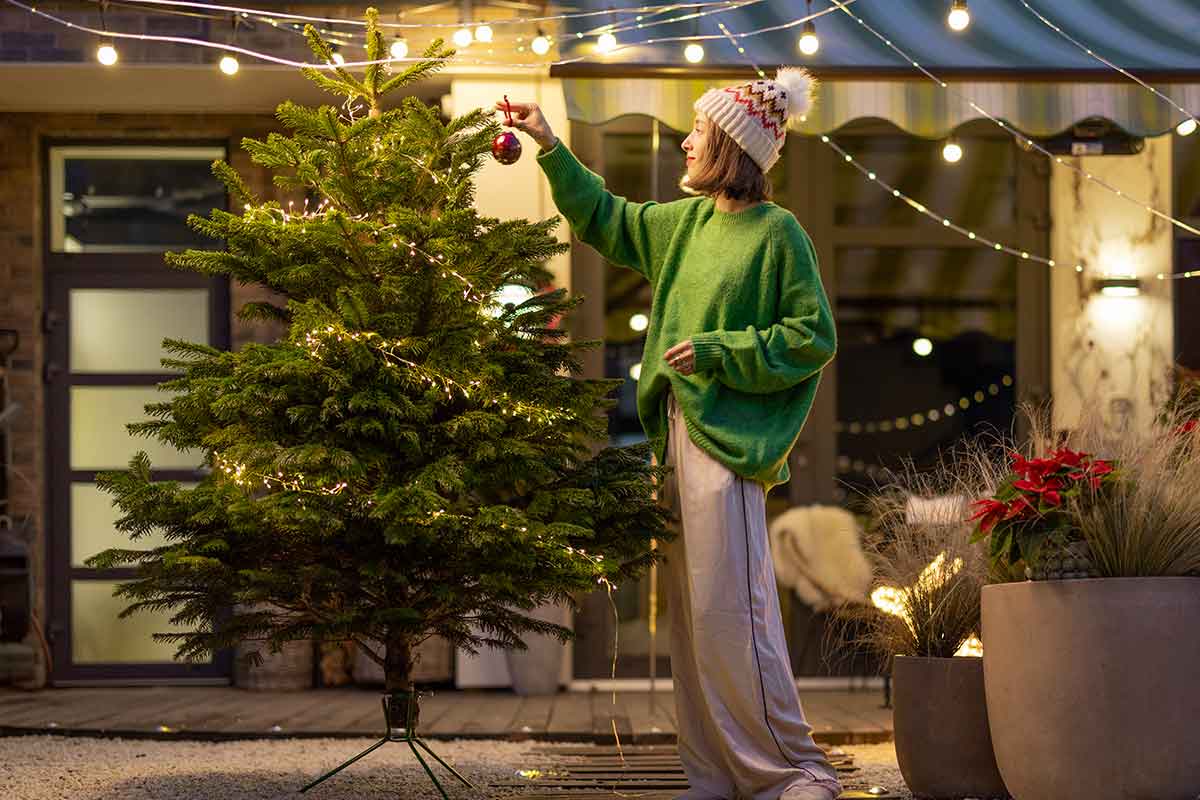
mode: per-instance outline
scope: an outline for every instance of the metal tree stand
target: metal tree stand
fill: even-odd
[[[300,793],[306,792],[367,755],[387,742],[406,742],[440,793],[444,800],[449,800],[443,787],[417,748],[418,745],[425,750],[444,767],[466,786],[473,789],[477,788],[437,755],[416,733],[418,716],[419,692],[415,691],[395,691],[381,698],[385,716],[386,731],[384,737],[370,747],[304,787]],[[403,725],[398,718],[403,708]]]

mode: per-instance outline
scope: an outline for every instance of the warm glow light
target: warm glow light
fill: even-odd
[[[950,163],[956,163],[960,161],[963,155],[963,149],[953,138],[944,145],[942,153],[944,160]]]
[[[1108,275],[1096,281],[1096,287],[1102,296],[1117,298],[1128,298],[1140,296],[1140,280],[1133,276]]]
[[[1181,136],[1188,136],[1197,130],[1198,124],[1196,118],[1190,118],[1180,123],[1177,127],[1177,133]]]
[[[977,636],[972,636],[963,643],[954,655],[957,657],[982,657],[983,653],[983,644]]]
[[[929,356],[933,350],[933,345],[930,339],[923,337],[915,339],[912,346],[914,351],[918,356],[925,357]]]
[[[820,43],[815,31],[815,26],[811,20],[805,23],[802,34],[797,45],[804,55],[811,56],[815,54],[819,49]]]
[[[107,43],[100,46],[97,50],[97,59],[102,65],[111,66],[117,63],[118,59],[118,53],[115,47],[111,43]]]
[[[1106,286],[1101,289],[1101,293],[1105,296],[1112,297],[1136,297],[1141,293],[1137,287],[1117,286]]]
[[[464,48],[470,45],[473,39],[472,33],[470,29],[464,27],[457,30],[453,35],[453,42],[457,47]]]
[[[405,38],[401,37],[397,37],[390,46],[389,51],[392,58],[397,60],[406,58],[408,53],[408,44]]]
[[[488,43],[493,40],[493,30],[488,24],[481,24],[474,30],[474,38],[478,41]]]
[[[640,375],[642,366],[641,361],[631,366],[629,373],[632,379],[636,381],[640,379]]]
[[[907,609],[913,600],[912,595],[915,591],[930,595],[961,570],[964,564],[963,559],[957,557],[948,568],[945,566],[946,554],[942,552],[924,568],[913,587],[904,589],[888,586],[877,587],[871,594],[872,605],[884,612],[896,616],[903,620],[910,629],[915,629]]]
[[[616,37],[611,33],[607,32],[600,35],[597,42],[597,49],[600,53],[605,54],[610,52],[616,48],[617,44]]]
[[[234,56],[227,54],[220,59],[219,66],[220,70],[225,74],[231,76],[236,74],[239,70],[239,62]]]
[[[332,50],[332,58],[334,63],[340,66],[345,63],[345,59],[341,52],[337,50]]]
[[[963,31],[969,26],[971,19],[965,0],[954,0],[952,7],[948,15],[947,20],[948,25],[955,31]]]
[[[703,60],[705,54],[704,49],[699,43],[691,43],[686,46],[684,53],[686,60],[691,63],[698,63]]]
[[[638,313],[632,316],[629,321],[630,328],[635,331],[641,332],[647,329],[649,320],[646,314]]]
[[[551,45],[549,40],[544,34],[540,34],[534,38],[531,44],[531,48],[534,53],[538,55],[544,55],[549,52]]]

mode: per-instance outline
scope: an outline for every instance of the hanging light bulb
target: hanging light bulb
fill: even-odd
[[[473,39],[473,35],[470,29],[464,26],[456,31],[453,35],[453,40],[456,46],[460,48],[464,48],[470,45]]]
[[[811,4],[811,0],[807,0],[806,5],[806,16],[810,18],[806,20],[802,29],[802,33],[798,43],[799,50],[806,56],[812,56],[818,51],[820,44],[815,29],[815,25],[811,17],[812,13]]]
[[[813,56],[819,49],[820,43],[816,33],[813,21],[809,20],[804,24],[801,36],[798,43],[799,50],[806,56]]]
[[[607,54],[616,48],[617,44],[617,38],[610,32],[605,32],[599,36],[597,43],[597,50],[603,54]]]
[[[493,41],[493,31],[491,27],[485,23],[477,26],[474,32],[474,39],[480,42],[489,43]]]
[[[531,48],[536,55],[544,55],[549,52],[551,45],[550,41],[545,35],[540,26],[537,30],[537,36],[531,41]]]
[[[705,54],[704,49],[699,43],[694,42],[687,45],[684,52],[686,60],[691,63],[698,63],[703,60]]]
[[[953,0],[951,8],[948,14],[947,21],[950,28],[955,31],[963,31],[969,26],[971,19],[966,0]]]
[[[408,44],[406,39],[402,36],[398,34],[389,47],[390,56],[394,59],[398,60],[406,58],[408,53]]]
[[[964,152],[961,146],[956,139],[952,138],[946,142],[943,148],[942,154],[945,161],[949,163],[956,163],[960,161]]]
[[[336,49],[332,49],[332,60],[336,65],[340,66],[345,64],[345,59],[340,50]]]
[[[1198,124],[1196,118],[1189,118],[1178,125],[1176,129],[1177,133],[1181,136],[1188,136],[1197,130]]]
[[[100,45],[97,50],[97,59],[103,66],[111,66],[117,63],[119,57],[116,48],[112,43],[107,42]]]
[[[933,346],[931,340],[925,337],[921,337],[914,340],[912,346],[914,353],[922,357],[926,357],[932,354]]]
[[[238,60],[232,54],[226,54],[219,60],[219,69],[225,74],[231,76],[237,74],[240,66]]]

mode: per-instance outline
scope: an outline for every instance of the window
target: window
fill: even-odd
[[[210,171],[213,160],[224,157],[224,149],[211,147],[99,146],[58,146],[50,150],[49,178],[51,252],[63,253],[126,252],[152,252],[185,247],[215,249],[221,244],[194,231],[185,223],[189,214],[207,215],[213,207],[226,207],[225,188]]]

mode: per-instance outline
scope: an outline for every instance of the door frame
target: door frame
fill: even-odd
[[[71,663],[71,582],[76,579],[119,580],[135,577],[136,568],[96,570],[71,566],[71,483],[94,481],[98,470],[71,470],[70,460],[70,421],[69,394],[71,385],[111,386],[152,385],[177,377],[178,373],[120,373],[71,376],[69,361],[69,290],[82,288],[131,289],[209,289],[210,346],[227,350],[232,346],[230,280],[225,276],[214,277],[166,267],[162,252],[63,253],[50,251],[51,199],[44,191],[42,207],[45,277],[42,334],[45,338],[44,399],[47,423],[45,432],[46,474],[45,493],[48,599],[47,638],[55,660],[49,683],[56,686],[100,684],[229,684],[233,665],[233,650],[218,651],[210,663],[139,664],[121,663],[75,665]],[[224,140],[136,140],[116,138],[60,139],[46,137],[41,142],[42,187],[50,187],[50,148],[64,146],[93,146],[220,147],[229,153],[230,143]],[[155,480],[195,481],[203,476],[198,470],[152,470]]]

